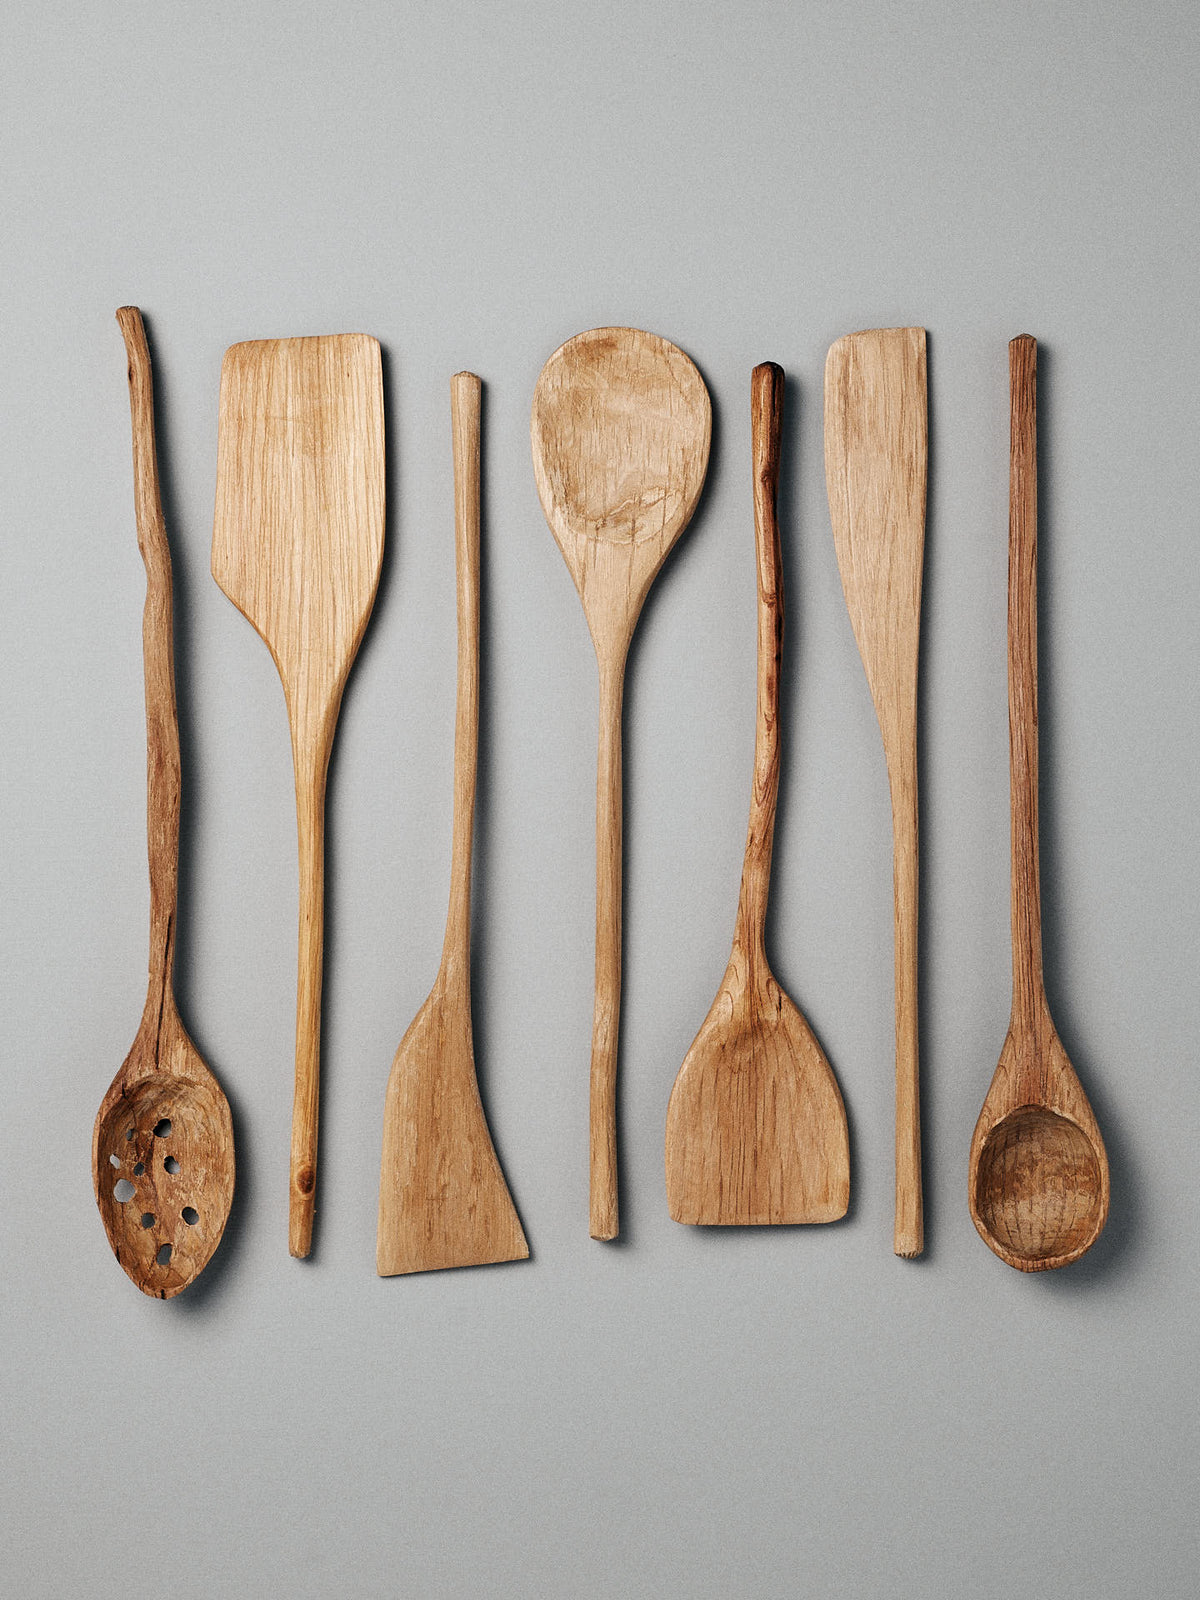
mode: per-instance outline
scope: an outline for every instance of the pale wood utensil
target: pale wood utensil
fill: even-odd
[[[618,1234],[615,1098],[621,976],[622,824],[621,724],[624,671],[629,645],[646,596],[669,551],[690,520],[705,480],[711,432],[711,402],[698,370],[681,350],[656,335],[629,328],[603,328],[580,334],[559,348],[546,362],[535,388],[531,424],[534,469],[543,510],[580,594],[599,668],[599,737],[596,822],[597,866],[595,997],[590,1086],[590,1234],[595,1239],[612,1239]]]
[[[310,1252],[315,1199],[323,936],[324,820],[327,767],[343,688],[367,623],[378,583],[384,538],[385,455],[380,348],[372,337],[351,334],[248,342],[230,347],[223,361],[220,393],[217,488],[212,557],[213,578],[265,640],[282,679],[290,723],[296,787],[300,888],[296,1061],[290,1172],[289,1250],[300,1258]]]
[[[148,758],[147,814],[150,885],[150,952],[148,993],[134,1045],[103,1099],[94,1124],[92,1159],[95,1196],[111,1247],[128,1276],[145,1294],[164,1299],[178,1295],[204,1269],[222,1237],[232,1202],[235,1173],[232,1123],[227,1099],[184,1028],[177,1009],[173,986],[177,894],[181,769],[173,654],[173,604],[171,562],[161,504],[155,440],[151,361],[140,311],[129,305],[116,313],[126,347],[131,410],[137,535],[147,577],[143,635]]]
[[[830,349],[825,372],[825,445],[827,488],[839,570],[856,640],[865,668],[884,743],[893,812],[896,1047],[895,1253],[911,1259],[923,1251],[923,1226],[918,1061],[917,963],[918,901],[917,676],[927,471],[926,335],[922,328],[861,331],[838,340]]]
[[[1038,827],[1036,342],[1025,334],[1009,343],[1011,409],[1008,634],[1011,824],[1012,1009],[1008,1033],[972,1139],[969,1160],[969,1210],[980,1236],[1001,1259],[1024,1272],[1054,1269],[1075,1260],[1091,1247],[1104,1227],[1109,1207],[1109,1169],[1104,1143],[1092,1109],[1053,1025],[1043,981]]]
[[[670,1214],[677,1222],[703,1224],[827,1223],[845,1215],[849,1198],[849,1152],[846,1113],[836,1078],[806,1019],[777,983],[765,951],[765,928],[780,770],[779,679],[783,627],[783,572],[776,504],[784,382],[783,369],[769,362],[753,369],[751,394],[755,525],[758,582],[757,717],[753,791],[732,952],[719,992],[678,1074],[669,1102],[666,1132],[666,1180]]]
[[[481,382],[466,371],[450,379],[454,465],[458,643],[453,826],[450,901],[441,962],[433,989],[404,1036],[393,1061],[386,1092],[377,1240],[377,1268],[380,1276],[525,1259],[530,1253],[490,1137],[480,1098],[474,1061],[470,976],[471,865],[477,767],[479,692],[480,440]]]

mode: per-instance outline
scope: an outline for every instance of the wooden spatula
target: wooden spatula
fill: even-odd
[[[752,434],[758,591],[757,720],[753,789],[733,947],[717,996],[679,1072],[669,1101],[665,1146],[668,1205],[673,1219],[685,1223],[735,1225],[830,1222],[844,1216],[850,1199],[847,1115],[833,1070],[804,1016],[782,989],[770,968],[764,942],[780,770],[779,677],[783,630],[782,552],[776,506],[784,384],[783,369],[765,362],[752,375]]]
[[[917,675],[927,470],[926,335],[919,327],[858,332],[838,340],[828,352],[825,379],[825,444],[827,488],[838,563],[851,621],[872,694],[885,749],[893,813],[896,1041],[895,1254],[915,1258],[923,1249],[917,1005],[918,814],[917,803]]]
[[[441,963],[432,991],[404,1035],[393,1062],[386,1093],[377,1238],[377,1269],[380,1276],[525,1259],[530,1252],[492,1143],[480,1099],[474,1058],[470,984],[471,862],[476,786],[479,694],[480,437],[481,383],[474,374],[463,372],[450,380],[454,462],[458,645],[453,828],[450,900]]]
[[[315,1198],[323,932],[324,809],[327,766],[343,688],[369,617],[379,579],[384,535],[385,453],[380,349],[373,337],[352,334],[241,343],[228,349],[223,362],[219,414],[218,473],[212,559],[214,579],[266,641],[282,679],[290,723],[296,786],[300,882],[300,905],[295,1086],[290,1175],[289,1250],[297,1258],[310,1252]]]

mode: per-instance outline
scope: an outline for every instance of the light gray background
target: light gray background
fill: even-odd
[[[1197,13],[1191,3],[1074,4],[131,5],[72,2],[9,13],[0,57],[3,478],[3,1227],[0,1231],[0,1566],[9,1595],[331,1596],[1188,1596],[1196,1587],[1197,748],[1200,401]],[[292,778],[282,695],[267,652],[208,576],[220,355],[239,338],[355,329],[383,340],[389,427],[389,549],[375,614],[346,698],[331,780],[324,1098],[316,1254],[304,1265],[285,1254],[296,898]],[[627,716],[627,941],[621,1097],[623,1243],[587,1240],[586,1131],[592,952],[595,669],[579,603],[538,508],[528,456],[527,410],[540,363],[566,336],[611,321],[659,330],[694,355],[713,391],[716,426],[707,496],[650,602],[630,664]],[[661,1149],[667,1094],[724,968],[735,908],[754,737],[754,604],[747,380],[765,357],[788,369],[786,749],[771,932],[775,963],[835,1062],[852,1120],[853,1204],[844,1224],[811,1231],[688,1232],[666,1216]],[[114,307],[140,303],[151,331],[176,578],[185,793],[178,986],[184,1018],[234,1103],[239,1167],[234,1217],[205,1279],[170,1305],[141,1298],[112,1261],[91,1196],[90,1123],[138,1025],[147,965],[140,564],[134,535],[125,372]],[[842,599],[824,498],[819,391],[826,347],[846,330],[905,322],[929,328],[932,442],[923,653],[923,1040],[928,1252],[917,1265],[892,1258],[891,836],[881,745]],[[1009,999],[1005,625],[1008,338],[1028,330],[1043,340],[1043,842],[1050,1002],[1108,1139],[1113,1179],[1110,1227],[1087,1260],[1054,1276],[1019,1276],[983,1248],[965,1209],[967,1143],[1005,1032]],[[477,1043],[488,1115],[534,1252],[529,1264],[380,1282],[373,1261],[382,1097],[391,1055],[435,974],[448,884],[455,643],[448,376],[466,366],[486,379],[485,694],[477,885]]]

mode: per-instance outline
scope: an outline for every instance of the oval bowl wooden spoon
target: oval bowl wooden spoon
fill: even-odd
[[[782,990],[769,966],[764,937],[780,771],[779,678],[783,625],[782,557],[776,507],[784,378],[782,368],[768,362],[753,369],[752,398],[755,527],[758,580],[758,669],[756,743],[752,798],[733,947],[720,990],[678,1074],[668,1105],[665,1157],[670,1216],[682,1223],[730,1225],[822,1223],[843,1217],[849,1202],[848,1128],[843,1100],[830,1064],[802,1013]]]
[[[698,369],[680,349],[656,335],[629,328],[601,328],[572,337],[547,360],[535,387],[531,423],[533,463],[541,505],[580,595],[596,653],[599,672],[599,738],[596,823],[597,869],[594,1012],[590,1088],[590,1233],[594,1239],[612,1239],[618,1234],[615,1099],[621,975],[622,824],[621,712],[627,652],[644,600],[666,557],[692,516],[706,476],[711,430],[711,404]]]
[[[143,628],[148,755],[148,839],[151,916],[149,983],[143,1016],[133,1046],[102,1101],[94,1125],[92,1162],[96,1199],[110,1244],[124,1271],[144,1293],[165,1300],[183,1291],[205,1267],[221,1239],[231,1205],[235,1176],[232,1124],[227,1098],[181,1024],[173,991],[181,773],[174,673],[171,562],[161,505],[154,433],[152,368],[142,319],[136,307],[122,307],[116,314],[126,345],[131,408],[137,533],[147,575]]]
[[[1011,814],[1012,1010],[1008,1034],[973,1136],[969,1159],[969,1210],[980,1236],[1002,1260],[1024,1272],[1054,1269],[1075,1260],[1091,1247],[1104,1227],[1109,1207],[1109,1169],[1104,1143],[1091,1107],[1052,1022],[1043,980],[1038,832],[1036,340],[1022,335],[1010,343],[1010,401],[1011,405],[1008,654]]]

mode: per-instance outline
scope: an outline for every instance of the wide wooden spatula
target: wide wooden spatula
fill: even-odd
[[[718,993],[677,1077],[668,1106],[665,1150],[668,1203],[672,1218],[683,1223],[732,1225],[830,1222],[844,1216],[849,1202],[848,1126],[843,1101],[831,1067],[803,1014],[782,990],[769,965],[764,941],[780,771],[779,679],[783,628],[782,552],[776,507],[784,383],[783,369],[769,362],[755,368],[752,377],[754,500],[758,582],[757,722],[753,789],[733,947]]]
[[[324,809],[327,767],[343,688],[370,614],[379,578],[384,536],[385,460],[380,348],[372,337],[353,334],[242,343],[227,350],[222,367],[219,418],[218,473],[212,559],[213,578],[263,637],[280,672],[288,708],[296,784],[300,885],[295,1087],[290,1177],[289,1250],[297,1258],[310,1252],[315,1200],[323,934]]]

